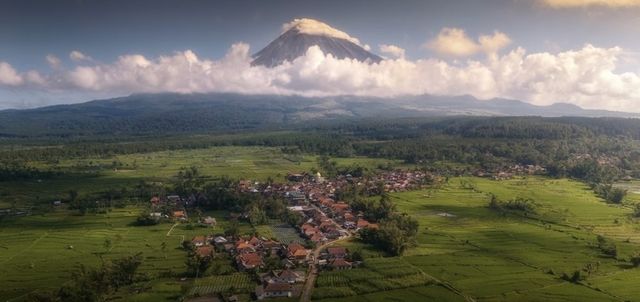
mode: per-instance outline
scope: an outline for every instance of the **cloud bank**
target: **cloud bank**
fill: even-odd
[[[593,7],[597,6],[614,8],[635,7],[640,7],[640,0],[541,0],[542,3],[553,8],[568,8],[589,7]]]
[[[402,48],[395,45],[385,44],[381,44],[379,47],[380,52],[387,55],[391,56],[393,58],[404,58],[405,56],[405,49]]]
[[[445,28],[440,31],[436,38],[423,45],[427,48],[432,50],[441,55],[455,57],[466,57],[474,55],[480,52],[484,52],[488,55],[493,55],[511,43],[511,39],[506,34],[496,31],[491,35],[481,35],[477,42],[472,40],[463,29],[455,28]]]
[[[310,47],[304,56],[276,67],[252,66],[249,45],[241,43],[232,45],[224,57],[215,60],[202,58],[189,49],[153,59],[139,54],[122,55],[112,63],[100,63],[84,60],[70,68],[59,67],[45,74],[34,71],[19,72],[7,62],[0,62],[0,88],[39,90],[53,93],[62,91],[118,95],[142,92],[176,92],[181,93],[204,92],[228,92],[254,94],[297,94],[307,96],[357,95],[389,97],[420,94],[451,95],[469,94],[481,99],[500,98],[518,99],[539,105],[547,105],[557,102],[567,102],[584,107],[626,111],[640,111],[640,75],[632,72],[616,72],[616,64],[624,52],[619,48],[603,48],[587,45],[580,49],[556,53],[528,53],[520,47],[503,54],[452,62],[435,58],[408,60],[402,56],[402,51],[386,45],[387,54],[395,54],[394,59],[386,59],[374,65],[349,59],[338,59],[321,51],[319,47]],[[498,39],[495,34],[487,37],[493,42],[482,42],[482,37],[474,45],[493,51],[489,46]]]

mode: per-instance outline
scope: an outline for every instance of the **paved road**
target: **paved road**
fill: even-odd
[[[351,237],[351,235],[349,235],[333,241],[326,243],[315,248],[312,253],[314,261],[309,267],[309,272],[300,297],[300,302],[306,302],[310,301],[311,294],[313,290],[318,273],[318,258],[321,251],[331,245],[336,243],[347,239]]]

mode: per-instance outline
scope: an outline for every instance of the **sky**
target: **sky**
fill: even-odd
[[[386,0],[324,1],[242,0],[224,1],[112,0],[108,1],[82,0],[39,1],[33,0],[0,0],[0,108],[27,108],[55,104],[79,102],[145,92],[223,92],[291,94],[322,96],[346,94],[392,97],[422,94],[451,95],[470,94],[480,99],[507,98],[543,105],[564,102],[588,108],[640,113],[640,0],[476,0],[460,1]],[[273,68],[250,66],[251,56],[282,33],[283,25],[297,18],[313,18],[329,25],[358,40],[362,46],[386,58],[379,64],[336,59],[314,47],[296,61]]]

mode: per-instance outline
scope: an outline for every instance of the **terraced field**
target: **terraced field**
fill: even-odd
[[[312,299],[320,299],[334,297],[344,297],[360,295],[411,287],[426,286],[434,284],[434,280],[415,267],[403,260],[398,258],[371,258],[366,261],[363,267],[350,270],[325,272],[321,274],[316,282],[317,286],[313,293]]]
[[[198,279],[188,293],[189,296],[200,296],[226,292],[237,293],[252,293],[257,284],[250,279],[249,275],[242,273],[236,273],[230,275],[212,276],[204,278]]]
[[[455,178],[440,189],[391,194],[400,209],[419,219],[421,228],[417,246],[399,259],[451,288],[440,287],[448,293],[443,296],[482,301],[634,301],[640,300],[640,289],[632,284],[640,283],[640,269],[632,268],[627,259],[640,249],[639,222],[631,216],[630,205],[610,205],[597,198],[588,187],[581,183],[564,179],[558,180],[539,177],[529,177],[502,181],[496,181],[479,178]],[[490,192],[503,200],[519,197],[531,198],[539,205],[535,214],[499,213],[488,208]],[[618,249],[617,259],[605,257],[596,246],[596,235],[602,235],[615,241]],[[560,279],[563,273],[571,274],[574,270],[582,270],[588,277],[577,285]],[[388,291],[400,299],[409,299],[418,290],[426,290],[423,286]],[[367,270],[394,272],[401,276],[403,270],[382,266],[376,270],[376,261],[367,260]],[[328,301],[362,300],[377,301],[383,294],[367,295],[356,296]],[[317,284],[322,289],[324,277],[334,273],[322,273]],[[591,273],[586,273],[585,267],[590,267]],[[636,200],[633,194],[628,200]]]

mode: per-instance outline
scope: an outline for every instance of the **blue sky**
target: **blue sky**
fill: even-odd
[[[586,0],[582,5],[576,0],[566,0],[567,5],[553,6],[541,0],[401,1],[379,0],[337,1],[258,1],[237,0],[231,1],[118,1],[62,0],[58,1],[2,0],[0,4],[0,62],[4,62],[24,78],[29,70],[55,78],[45,57],[51,55],[59,58],[63,69],[71,70],[79,65],[68,57],[74,49],[92,58],[90,65],[112,64],[122,55],[139,54],[149,59],[172,55],[179,51],[191,50],[200,58],[214,60],[222,58],[234,43],[243,42],[251,46],[249,53],[256,52],[280,34],[282,24],[300,17],[316,18],[346,32],[379,53],[378,45],[392,44],[405,49],[409,61],[436,59],[455,66],[471,60],[485,61],[483,53],[476,53],[464,58],[447,56],[425,45],[434,40],[444,28],[459,28],[474,42],[480,35],[490,35],[497,31],[509,37],[510,43],[500,50],[500,56],[522,47],[527,54],[548,52],[552,54],[581,49],[587,44],[604,49],[619,47],[615,72],[640,74],[640,63],[636,63],[640,46],[640,41],[637,37],[640,26],[640,8],[634,0],[617,0],[621,7],[599,5],[597,0]],[[137,91],[131,89],[114,92],[103,89],[76,88],[71,85],[59,85],[52,89],[50,83],[46,88],[23,84],[0,86],[0,108],[29,106],[80,100],[84,98],[110,96]],[[516,93],[512,95],[497,93],[493,97],[520,97]],[[30,102],[28,98],[38,98],[38,102]],[[617,106],[593,105],[601,108]],[[631,88],[630,97],[637,92]],[[548,0],[561,3],[565,0]]]

